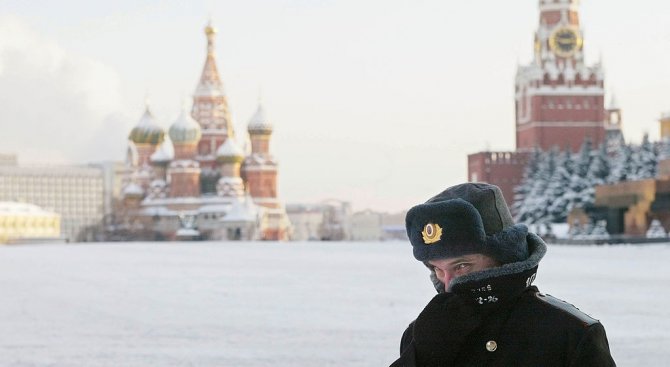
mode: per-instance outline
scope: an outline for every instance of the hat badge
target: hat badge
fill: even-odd
[[[442,235],[442,228],[437,224],[429,223],[424,226],[422,233],[424,243],[428,245],[436,242],[440,240]]]

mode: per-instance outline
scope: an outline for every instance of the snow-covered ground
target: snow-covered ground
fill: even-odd
[[[434,294],[426,269],[412,258],[410,245],[401,243],[208,243],[191,243],[0,246],[0,366],[274,366],[387,366],[397,357],[400,334]],[[640,246],[590,247],[551,246],[540,268],[536,282],[542,291],[569,301],[605,324],[614,358],[620,366],[661,366],[670,358],[670,286],[670,244]]]

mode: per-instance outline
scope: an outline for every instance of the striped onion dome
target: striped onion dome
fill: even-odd
[[[271,134],[273,130],[273,125],[267,120],[263,106],[259,103],[258,107],[255,113],[249,122],[248,127],[248,132],[251,134]]]
[[[187,106],[183,106],[181,113],[177,120],[169,127],[169,136],[173,143],[177,145],[186,144],[195,144],[200,140],[201,134],[201,128],[197,121],[192,118],[187,110]]]
[[[165,135],[165,131],[156,123],[155,119],[150,110],[148,104],[143,115],[138,123],[131,131],[128,138],[136,144],[144,144],[157,145],[163,142]]]

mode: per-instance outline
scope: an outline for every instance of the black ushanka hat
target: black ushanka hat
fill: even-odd
[[[406,217],[406,227],[408,236],[413,247],[413,254],[416,259],[425,262],[431,260],[449,258],[476,253],[480,253],[491,257],[503,264],[525,260],[529,255],[526,241],[527,229],[524,225],[515,225],[501,191],[497,186],[484,183],[467,183],[451,187],[422,204],[417,205],[409,210]]]

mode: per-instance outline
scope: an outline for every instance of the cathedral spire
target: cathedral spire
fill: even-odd
[[[224,95],[223,85],[220,78],[216,64],[214,43],[217,32],[216,28],[212,26],[210,21],[205,28],[205,33],[207,40],[207,53],[205,62],[199,83],[196,89],[196,96],[217,96]]]
[[[197,149],[198,154],[196,158],[202,166],[210,172],[215,170],[216,163],[215,152],[228,136],[234,136],[232,121],[226,96],[216,63],[214,42],[216,38],[217,31],[210,21],[204,29],[207,42],[207,49],[205,62],[202,73],[193,97],[193,106],[190,115],[202,126],[202,136]]]
[[[214,40],[217,33],[218,32],[216,28],[212,26],[211,22],[211,18],[205,28],[205,32],[207,39],[207,48],[208,54],[213,54],[214,50]]]

